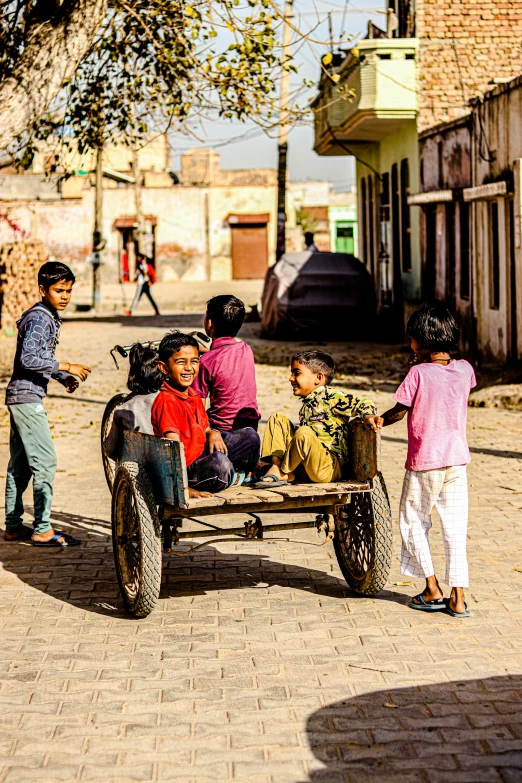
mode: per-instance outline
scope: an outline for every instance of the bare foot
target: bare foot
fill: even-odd
[[[293,481],[295,477],[294,473],[282,473],[280,465],[276,464],[272,464],[267,473],[277,477],[277,480],[288,481]],[[260,482],[268,484],[274,483],[270,478],[266,480],[263,476]]]
[[[213,497],[212,493],[208,492],[200,491],[190,488],[188,490],[189,498],[200,498]]]
[[[40,534],[33,533],[31,537],[33,541],[46,543],[51,540],[55,534],[55,530],[51,528],[50,530]],[[69,540],[73,540],[73,537],[66,534],[64,534],[57,539],[57,543],[63,543]]]
[[[451,591],[449,602],[449,607],[455,612],[460,613],[464,613],[467,607],[466,606],[464,592],[463,588],[453,587]]]
[[[440,600],[444,597],[438,581],[435,576],[426,578],[426,586],[424,590],[421,594],[425,602],[428,603]],[[421,605],[421,602],[413,598],[413,603]]]

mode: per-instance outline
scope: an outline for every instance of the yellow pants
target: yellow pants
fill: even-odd
[[[263,439],[262,450],[262,459],[265,461],[274,455],[282,459],[281,469],[283,473],[294,472],[301,464],[311,482],[324,483],[340,480],[341,476],[341,465],[337,457],[326,450],[313,430],[307,426],[301,426],[296,428],[286,416],[280,413],[274,413],[268,420]]]

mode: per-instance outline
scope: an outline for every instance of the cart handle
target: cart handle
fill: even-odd
[[[110,354],[118,371],[120,369],[115,354],[116,352],[126,359],[130,350],[135,343],[127,346],[116,345],[110,350]],[[189,334],[195,338],[206,347],[207,347],[211,340],[206,334],[198,331]],[[158,340],[142,342],[141,345],[146,348],[156,348],[161,344],[161,339]]]

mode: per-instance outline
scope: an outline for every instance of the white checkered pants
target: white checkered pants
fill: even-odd
[[[449,586],[468,587],[468,567],[466,553],[466,548],[468,513],[468,495],[466,466],[456,466],[426,471],[406,471],[401,497],[399,521],[402,540],[401,571],[404,575],[415,577],[427,577],[435,574],[429,543],[428,535],[432,525],[431,513],[434,506],[440,515],[446,560],[446,582]]]

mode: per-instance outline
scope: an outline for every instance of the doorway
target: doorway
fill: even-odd
[[[269,213],[242,215],[237,214],[228,216],[227,221],[231,229],[231,245],[232,279],[264,279],[268,266],[268,233],[267,228],[269,220]]]
[[[336,222],[336,230],[335,251],[341,253],[354,254],[355,249],[354,230],[353,224],[348,222]]]

